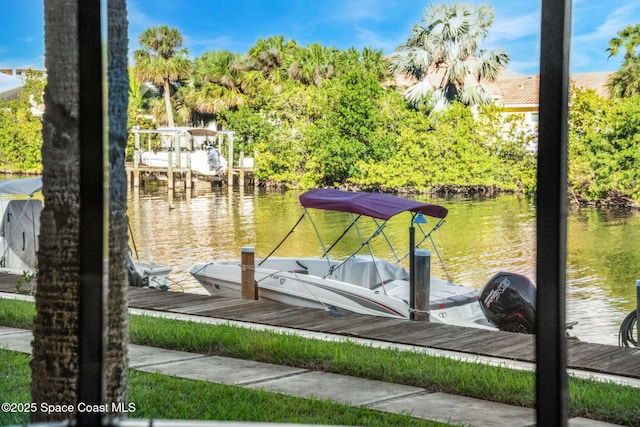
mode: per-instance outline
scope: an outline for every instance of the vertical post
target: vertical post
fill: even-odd
[[[637,328],[636,341],[639,347],[640,347],[640,280],[636,280],[636,299],[637,303],[636,312],[636,324]]]
[[[180,137],[180,133],[176,132],[175,132],[173,136],[174,140],[174,145],[176,153],[176,167],[181,170],[182,166],[181,159],[182,149]]]
[[[415,320],[415,314],[413,310],[416,308],[415,301],[415,277],[416,273],[415,264],[415,228],[412,222],[409,228],[409,279],[410,285],[409,306],[410,308],[409,313],[409,317],[411,320]]]
[[[175,134],[170,137],[170,145],[167,154],[167,180],[168,190],[172,190],[174,189],[173,162],[173,151],[175,148]]]
[[[102,62],[103,54],[101,14],[103,1],[97,0],[89,1],[77,0],[78,14],[78,26],[79,112],[80,179],[80,227],[79,250],[80,255],[79,316],[78,358],[79,370],[77,404],[100,405],[104,403],[105,389],[106,313],[107,287],[106,271],[108,267],[108,255],[105,251],[106,217],[108,213],[105,196],[108,192],[104,161],[106,152],[105,115],[103,100],[103,91],[106,80]],[[102,425],[102,414],[98,412],[78,412],[77,421],[79,426]]]
[[[228,157],[227,161],[228,165],[228,184],[229,188],[233,188],[233,163],[234,141],[234,136],[232,132],[228,134]]]
[[[255,161],[257,157],[257,153],[258,152],[254,151],[253,156],[253,166],[251,171],[251,175],[253,182],[254,188],[258,189],[257,188],[259,187],[259,183],[256,177]]]
[[[430,310],[430,262],[431,250],[417,249],[414,254],[415,258],[415,270],[416,276],[414,281],[415,291],[414,289],[415,301],[415,305],[414,320],[429,321],[430,317],[429,308]]]
[[[185,186],[186,190],[187,190],[191,189],[192,185],[192,179],[191,158],[191,151],[189,151],[188,153],[187,151],[187,156],[186,161],[187,161],[185,177]]]
[[[133,182],[133,187],[137,188],[139,185],[140,171],[139,173],[140,153],[140,133],[134,130],[134,137],[135,141],[134,152],[134,159]]]
[[[565,307],[566,289],[566,236],[567,198],[568,120],[569,56],[571,28],[571,0],[542,0],[540,72],[540,83],[537,188],[537,252],[536,269],[537,274],[536,375],[536,404],[537,426],[566,426],[568,421],[568,391],[566,365],[566,312]]]
[[[239,187],[244,187],[244,151],[240,149],[239,154]]]
[[[241,247],[241,299],[249,299],[258,300],[258,288],[255,279],[255,274],[254,247]]]

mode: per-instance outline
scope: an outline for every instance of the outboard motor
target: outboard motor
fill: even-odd
[[[215,170],[217,174],[221,175],[224,171],[224,167],[221,161],[221,156],[219,151],[216,147],[212,146],[208,148],[207,153],[210,170]]]
[[[487,319],[499,329],[505,331],[532,334],[536,333],[536,311],[535,307],[536,295],[536,289],[532,282],[524,276],[512,273],[501,272],[497,274],[486,284],[479,297],[480,306]]]
[[[143,277],[136,269],[130,251],[127,256],[127,260],[128,280],[130,286],[139,287],[143,287],[148,286],[148,278]]]

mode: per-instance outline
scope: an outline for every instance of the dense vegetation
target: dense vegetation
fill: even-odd
[[[382,191],[405,191],[480,192],[508,191],[528,193],[535,191],[536,155],[536,129],[527,128],[518,114],[503,114],[497,106],[471,102],[462,86],[445,92],[458,94],[447,101],[448,109],[433,108],[436,101],[414,102],[415,91],[399,85],[389,70],[410,70],[412,58],[405,50],[391,60],[372,48],[340,50],[315,43],[304,47],[281,36],[258,40],[244,55],[222,50],[211,50],[186,63],[188,52],[178,31],[162,26],[143,32],[130,77],[129,127],[152,128],[174,122],[177,127],[213,123],[236,132],[236,147],[250,156],[255,153],[256,178],[264,185],[306,188],[321,186],[353,187]],[[636,167],[640,149],[640,96],[635,89],[640,75],[636,52],[638,27],[629,27],[611,41],[610,55],[625,50],[625,63],[610,84],[614,98],[604,99],[591,90],[573,89],[570,116],[570,190],[573,200],[583,203],[600,203],[614,200],[632,204],[640,199]],[[17,172],[39,170],[40,121],[28,113],[30,93],[41,97],[43,81],[29,80],[18,101],[0,101],[0,170]],[[435,54],[414,41],[414,36],[432,28],[424,20],[402,49],[423,50],[426,56]],[[489,79],[495,77],[493,66],[507,64],[506,52],[498,52],[492,65],[482,65]],[[488,34],[489,15],[471,24],[481,26],[483,34]],[[470,41],[469,55],[477,53],[482,38]],[[154,58],[173,63],[171,67],[154,64]],[[450,78],[447,85],[464,80]],[[434,19],[447,15],[444,8]],[[157,86],[141,83],[143,77]],[[446,39],[439,52],[446,52]],[[149,42],[162,39],[166,45]],[[429,71],[422,69],[415,78]],[[433,88],[434,96],[443,91]]]
[[[41,103],[45,81],[34,74],[28,74],[25,83],[16,100],[6,101],[0,99],[0,172],[37,172],[41,170],[41,155],[40,150],[42,143],[42,122],[39,117],[35,117],[31,112],[30,96],[33,96],[34,103]]]

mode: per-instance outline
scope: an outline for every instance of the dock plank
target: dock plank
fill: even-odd
[[[225,320],[232,320],[334,334],[401,344],[405,344],[513,360],[535,362],[535,336],[498,331],[492,331],[442,324],[369,316],[348,312],[331,313],[326,310],[291,306],[267,300],[243,300],[235,298],[163,291],[141,288],[129,288],[129,307],[176,313],[193,314]],[[570,368],[640,379],[640,349],[622,348],[608,345],[587,343],[569,339],[567,343],[567,366]],[[16,293],[16,284],[20,276],[0,273],[0,291]]]

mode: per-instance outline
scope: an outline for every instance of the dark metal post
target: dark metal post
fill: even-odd
[[[566,361],[565,314],[567,182],[569,56],[571,25],[571,0],[542,0],[541,47],[537,189],[537,326],[536,349],[537,371],[536,376],[537,426],[567,426],[568,396]]]
[[[415,290],[414,289],[415,299],[415,311],[412,313],[415,320],[430,321],[430,261],[431,251],[423,249],[417,249],[415,252],[415,268],[414,268],[416,275],[414,282]]]
[[[104,367],[105,351],[106,278],[108,261],[105,249],[105,194],[108,194],[104,170],[105,143],[103,91],[106,80],[103,70],[101,34],[101,0],[77,0],[78,14],[79,65],[79,134],[80,156],[80,240],[79,339],[79,361],[78,404],[89,405],[103,405],[105,385]],[[77,416],[78,426],[101,426],[102,414],[98,412],[79,412]]]
[[[414,312],[412,311],[416,308],[415,301],[415,258],[414,260],[415,252],[415,228],[412,221],[409,231],[409,270],[410,294],[409,299],[410,305],[409,316],[411,320],[415,320]]]
[[[636,299],[637,303],[636,312],[636,321],[637,331],[636,338],[637,346],[640,347],[640,280],[636,280]]]

